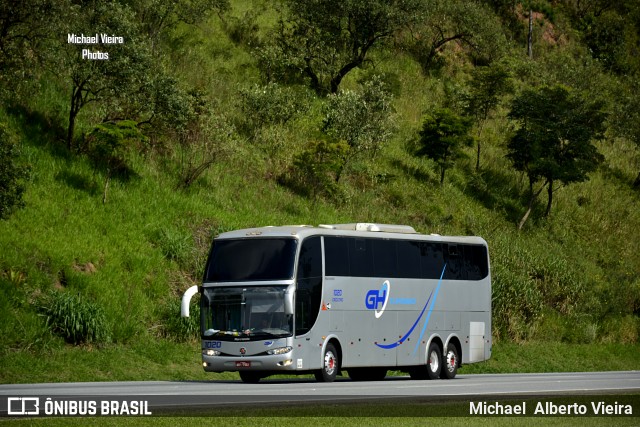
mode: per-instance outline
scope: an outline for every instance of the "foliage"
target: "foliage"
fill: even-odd
[[[615,102],[613,106],[613,110],[608,119],[610,128],[615,135],[625,138],[633,143],[640,151],[640,84],[636,78],[630,78],[621,81],[615,93]],[[640,188],[640,170],[633,184],[635,188]]]
[[[424,71],[430,70],[443,61],[441,55],[444,49],[454,43],[467,50],[474,62],[481,64],[489,64],[506,54],[507,42],[499,22],[489,8],[477,2],[470,2],[462,0],[426,0],[422,10],[420,19],[407,22],[409,30],[401,39],[401,45],[406,48],[422,67]]]
[[[320,196],[335,197],[338,192],[338,183],[339,175],[349,154],[350,146],[344,141],[333,142],[322,140],[313,142],[303,151],[294,157],[293,168],[293,178],[296,182],[297,187],[303,189],[310,197],[314,201]]]
[[[322,131],[331,138],[338,141],[344,141],[349,145],[348,155],[337,174],[336,181],[340,180],[342,172],[347,166],[351,159],[366,155],[373,156],[381,150],[383,146],[393,135],[394,125],[392,114],[391,96],[380,78],[375,77],[364,84],[361,92],[347,90],[329,96],[323,110],[324,115]]]
[[[69,292],[52,292],[45,300],[41,308],[47,320],[47,324],[52,332],[62,337],[68,342],[73,344],[90,343],[105,343],[110,339],[104,311],[99,305]]]
[[[203,22],[214,13],[222,14],[228,11],[230,7],[229,0],[138,0],[130,3],[141,25],[141,29],[152,43],[154,52],[162,46],[161,42],[164,35],[165,38],[179,23],[186,23],[191,25],[195,25]]]
[[[102,170],[105,174],[105,181],[103,195],[103,203],[106,203],[108,187],[111,176],[115,173],[126,168],[126,155],[133,145],[139,142],[143,142],[147,139],[137,127],[137,123],[132,121],[125,120],[115,123],[103,123],[95,126],[88,136],[88,154],[96,170]]]
[[[418,18],[418,11],[421,5],[419,0],[313,0],[287,0],[288,14],[281,22],[277,41],[279,48],[289,60],[290,64],[309,79],[311,87],[319,94],[336,93],[344,77],[354,69],[363,65],[371,48],[389,38],[402,26]]]
[[[61,13],[35,11],[16,34],[42,34],[31,41],[19,41],[2,55],[0,119],[19,143],[20,157],[33,166],[22,211],[0,224],[0,353],[3,381],[138,378],[204,378],[195,344],[176,345],[198,325],[176,317],[181,292],[201,279],[212,230],[227,230],[265,225],[370,221],[408,224],[425,233],[483,236],[488,241],[492,264],[494,341],[533,341],[594,342],[585,353],[638,340],[640,242],[633,238],[640,227],[637,192],[629,184],[639,172],[637,78],[634,26],[639,22],[633,1],[609,2],[607,11],[624,19],[625,61],[625,76],[591,56],[583,24],[599,20],[592,10],[580,18],[568,17],[570,0],[533,2],[556,12],[536,21],[537,55],[531,61],[520,48],[509,50],[509,43],[521,43],[526,32],[526,13],[520,3],[507,0],[463,2],[420,1],[419,23],[410,16],[389,36],[377,40],[361,65],[348,73],[333,96],[319,96],[306,88],[309,79],[301,53],[306,39],[289,39],[299,50],[277,42],[281,30],[291,35],[293,26],[279,8],[289,3],[233,0],[230,10],[211,10],[186,23],[180,7],[197,2],[146,0],[107,3],[107,15],[95,16],[96,2],[54,0]],[[424,113],[442,105],[455,110],[450,95],[462,88],[474,96],[480,74],[504,63],[517,90],[564,84],[583,99],[601,98],[609,115],[604,140],[594,142],[606,160],[583,181],[557,192],[560,180],[554,186],[554,216],[540,221],[545,206],[534,206],[527,233],[517,233],[514,226],[527,203],[528,176],[505,160],[508,139],[519,129],[519,121],[507,121],[508,109],[497,103],[477,127],[482,145],[482,170],[474,175],[467,161],[457,161],[447,171],[447,191],[438,191],[436,167],[403,149],[419,132]],[[69,153],[64,146],[75,66],[87,72],[96,91],[77,113],[74,145],[84,154],[92,153],[95,126],[131,121],[150,141],[128,141],[123,148],[124,165],[113,179],[135,171],[136,181],[108,189],[112,202],[99,207],[92,178],[104,180],[106,168]],[[101,305],[113,343],[107,346],[66,346],[48,330],[34,303],[55,284]],[[82,47],[65,43],[67,31],[89,34],[104,31],[126,38],[123,46],[92,46],[116,56],[122,47],[135,72],[115,79],[117,61],[78,61]],[[433,64],[441,68],[426,74],[416,59],[430,52],[432,42],[449,38],[462,29],[471,34],[470,42],[455,38],[437,51]],[[384,102],[360,99],[375,75],[382,75]],[[341,63],[339,55],[327,59],[321,94],[331,91],[329,66]],[[54,369],[44,369],[38,358],[45,351]],[[551,359],[566,347],[554,343]],[[45,4],[44,0],[27,0],[23,6]],[[580,7],[604,2],[597,0],[579,1]],[[602,357],[597,366],[607,367],[612,359]],[[422,52],[412,51],[413,42],[422,42]],[[311,53],[330,52],[329,44]],[[277,176],[288,189],[267,178]],[[186,191],[175,189],[189,180]],[[550,100],[549,111],[560,110]]]
[[[56,32],[68,9],[67,1],[47,0],[25,0],[19,1],[13,0],[0,2],[0,88],[12,92],[38,74],[41,65],[50,53],[47,44],[52,33]]]
[[[163,306],[162,318],[163,324],[163,333],[164,337],[169,338],[177,342],[192,342],[196,340],[200,337],[200,307],[197,301],[197,297],[191,300],[190,311],[190,317],[184,318],[180,317],[181,303],[179,299],[173,299],[168,303]]]
[[[192,90],[191,94],[191,107],[193,114],[191,118],[182,129],[177,129],[177,137],[180,156],[179,179],[178,187],[184,189],[188,188],[207,170],[216,162],[221,160],[232,151],[237,140],[235,128],[227,117],[204,99],[202,94]]]
[[[255,85],[240,91],[242,111],[245,113],[245,118],[249,132],[254,135],[263,127],[276,124],[283,125],[296,117],[305,113],[310,108],[310,97],[303,89],[294,87],[284,86],[277,83],[271,82],[264,85]]]
[[[628,52],[634,48],[632,46],[637,43],[637,34],[634,41],[633,29],[627,27],[629,21],[614,11],[607,11],[596,17],[590,15],[583,20],[585,42],[590,51],[592,56],[603,63],[606,68],[622,73],[628,72],[631,64],[630,61],[634,56],[629,57]]]
[[[58,64],[54,65],[67,78],[70,85],[70,94],[69,117],[66,140],[68,148],[72,150],[76,119],[81,110],[90,103],[108,103],[108,109],[111,113],[111,120],[122,120],[124,117],[112,116],[126,109],[126,104],[136,97],[147,98],[148,94],[138,90],[148,86],[144,80],[150,78],[151,59],[148,41],[144,40],[140,34],[139,26],[131,9],[116,2],[103,3],[96,2],[80,9],[74,9],[70,15],[66,30],[67,34],[96,34],[95,27],[100,28],[104,34],[113,34],[123,38],[125,42],[108,45],[108,51],[94,51],[90,49],[82,49],[77,45],[60,39]],[[87,52],[92,55],[97,55],[97,58],[87,58]]]
[[[510,73],[503,65],[495,64],[490,67],[479,67],[475,69],[472,74],[472,79],[469,85],[470,89],[466,101],[467,103],[466,114],[475,118],[478,128],[476,170],[479,170],[481,149],[480,136],[483,126],[488,118],[490,113],[494,111],[499,104],[502,97],[507,94],[513,92],[514,88]]]
[[[440,169],[440,185],[444,183],[445,174],[446,170],[452,167],[456,159],[462,155],[462,147],[472,145],[473,138],[468,134],[472,126],[472,120],[467,117],[463,117],[459,116],[447,109],[438,109],[424,119],[422,130],[419,133],[418,148],[416,152],[417,156],[425,156],[436,161]]]
[[[525,172],[529,180],[529,207],[519,225],[520,230],[530,213],[536,198],[546,186],[548,192],[547,216],[550,212],[554,186],[558,182],[566,184],[588,180],[588,176],[604,159],[593,144],[593,140],[602,136],[604,128],[604,115],[602,111],[602,102],[588,102],[562,86],[556,86],[524,91],[513,101],[509,117],[518,123],[519,127],[508,143],[508,157],[512,162],[516,170]],[[538,191],[534,190],[534,185],[540,181],[544,182]]]
[[[25,183],[29,176],[30,167],[21,163],[20,158],[20,152],[6,127],[0,122],[0,220],[8,218],[15,209],[24,206],[23,194],[26,188]]]

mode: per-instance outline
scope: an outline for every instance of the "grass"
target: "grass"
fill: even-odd
[[[527,417],[521,418],[507,417],[501,418],[495,417],[454,418],[434,417],[430,418],[414,417],[393,418],[353,417],[348,420],[351,426],[421,426],[428,425],[467,426],[483,425],[490,426],[580,426],[586,427],[606,425],[637,426],[636,418],[610,418],[596,417],[574,418],[535,418]],[[8,425],[57,426],[91,425],[108,426],[168,426],[201,424],[210,422],[211,418],[187,417],[169,417],[129,418],[115,417],[113,418],[77,418],[14,420],[4,422]],[[277,418],[263,417],[240,417],[216,418],[215,422],[217,426],[251,426],[275,422],[284,423],[290,426],[324,426],[344,423],[344,417],[281,417]]]
[[[196,342],[178,343],[162,339],[158,340],[146,340],[126,345],[110,345],[99,347],[90,345],[78,346],[63,345],[53,348],[34,346],[28,351],[13,351],[0,355],[0,364],[4,367],[0,373],[0,383],[78,382],[163,380],[170,381],[200,381],[239,380],[237,373],[212,374],[204,372],[201,366],[200,344]],[[640,345],[602,344],[562,344],[558,342],[518,344],[505,342],[494,344],[491,360],[463,366],[459,374],[506,373],[577,372],[621,370],[640,370]],[[42,363],[42,357],[46,357],[47,363]],[[405,375],[397,372],[388,375]]]

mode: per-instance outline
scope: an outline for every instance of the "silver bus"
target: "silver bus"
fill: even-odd
[[[406,372],[414,379],[455,378],[459,365],[486,360],[491,356],[491,280],[487,242],[479,237],[456,237],[419,234],[410,226],[363,223],[330,225],[267,227],[239,230],[221,234],[214,240],[205,269],[202,285],[189,288],[182,298],[181,315],[188,318],[190,300],[194,294],[200,293],[202,364],[206,372],[238,371],[243,382],[257,382],[268,375],[313,373],[318,381],[331,382],[345,370],[352,380],[382,380],[389,370]]]

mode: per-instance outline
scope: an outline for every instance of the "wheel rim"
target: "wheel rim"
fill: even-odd
[[[449,351],[447,354],[446,361],[446,365],[449,372],[454,372],[456,367],[457,362],[456,355],[453,351]]]
[[[438,355],[436,351],[432,351],[430,354],[429,363],[430,370],[433,372],[437,372],[439,367],[439,360]]]
[[[324,363],[324,369],[327,375],[333,375],[334,372],[336,367],[336,358],[333,352],[329,351],[325,354]]]

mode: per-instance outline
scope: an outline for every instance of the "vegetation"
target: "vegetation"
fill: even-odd
[[[177,320],[177,302],[184,290],[200,281],[211,239],[220,232],[248,226],[353,222],[405,223],[425,233],[482,235],[489,243],[492,266],[494,339],[498,346],[543,345],[550,349],[587,343],[593,349],[637,344],[640,333],[640,127],[639,57],[640,8],[635,1],[403,1],[158,1],[136,0],[86,3],[58,0],[29,0],[0,6],[0,329],[1,382],[16,381],[47,351],[51,360],[79,359],[76,369],[99,378],[141,378],[116,366],[97,375],[90,359],[138,360],[130,366],[144,366],[159,356],[147,349],[163,349],[176,364],[149,371],[148,378],[172,369],[177,377],[195,375],[177,365],[198,364],[197,321]],[[68,33],[114,37],[116,42],[96,45],[68,43]],[[66,380],[59,368],[42,371],[34,380]],[[529,7],[533,13],[532,58],[527,55]],[[109,54],[109,59],[82,59],[82,49]],[[627,367],[639,369],[636,358]]]
[[[422,130],[419,134],[419,148],[416,154],[428,157],[436,162],[440,169],[440,185],[444,184],[445,174],[446,170],[453,166],[455,160],[462,155],[463,148],[472,144],[473,140],[468,134],[470,130],[472,123],[468,118],[458,116],[446,109],[436,110],[432,116],[426,116]]]

